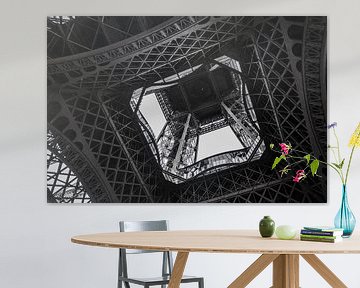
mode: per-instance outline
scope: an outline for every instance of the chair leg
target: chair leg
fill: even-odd
[[[127,282],[123,281],[119,280],[121,281],[118,281],[118,288],[122,288],[122,283],[124,283],[124,287],[126,288],[130,288],[130,284]]]
[[[129,282],[124,281],[120,280],[118,282],[118,288],[123,288],[123,284],[124,284],[124,288],[131,288]]]
[[[204,279],[200,279],[198,283],[198,287],[200,288],[204,288]]]

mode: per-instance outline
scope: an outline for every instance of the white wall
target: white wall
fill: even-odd
[[[206,1],[185,0],[174,2],[162,0],[152,1],[126,1],[112,0],[93,1],[23,1],[14,0],[2,2],[0,22],[0,64],[0,128],[0,287],[18,288],[116,287],[116,250],[79,246],[70,243],[70,237],[75,234],[117,230],[117,220],[122,219],[155,219],[166,218],[171,221],[172,229],[193,229],[256,228],[259,219],[264,215],[272,215],[278,224],[288,223],[299,227],[305,224],[330,224],[338,208],[340,199],[340,184],[335,174],[331,174],[329,186],[329,203],[321,205],[47,205],[46,200],[46,137],[46,15],[98,15],[167,14],[288,15],[328,15],[329,31],[329,121],[338,121],[342,144],[346,145],[350,134],[359,120],[360,95],[359,91],[360,75],[360,47],[358,14],[360,5],[358,0],[328,1],[280,1],[244,1],[238,0],[218,1],[216,5]],[[225,287],[257,256],[192,254],[186,272],[205,276],[207,288]],[[360,287],[360,279],[357,274],[360,255],[321,256],[350,287]],[[349,187],[350,199],[355,215],[360,219],[360,185],[357,178],[360,174],[360,151],[357,151]],[[301,287],[328,287],[303,261],[301,271]],[[268,269],[250,287],[270,287],[270,270]]]

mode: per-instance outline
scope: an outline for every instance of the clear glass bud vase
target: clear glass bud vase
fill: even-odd
[[[342,197],[341,206],[334,220],[334,224],[336,228],[340,228],[344,229],[343,233],[343,237],[349,237],[351,236],[353,232],[355,227],[356,221],[355,217],[350,208],[348,202],[347,192],[347,188],[346,185],[343,185],[342,190]]]

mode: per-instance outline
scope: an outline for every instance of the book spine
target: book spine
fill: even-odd
[[[323,231],[307,230],[303,230],[305,229],[301,230],[301,234],[306,235],[311,235],[328,236],[334,236],[334,232],[328,231]]]
[[[322,239],[335,239],[340,238],[340,236],[338,237],[334,236],[330,236],[316,235],[310,235],[300,234],[301,237],[306,238]]]
[[[301,237],[301,239],[300,237],[301,241],[309,241],[320,242],[335,243],[336,241],[336,239],[332,239],[318,238]]]

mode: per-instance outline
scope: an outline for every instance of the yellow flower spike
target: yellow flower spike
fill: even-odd
[[[359,147],[360,149],[360,121],[357,127],[351,137],[349,144],[350,147]]]

